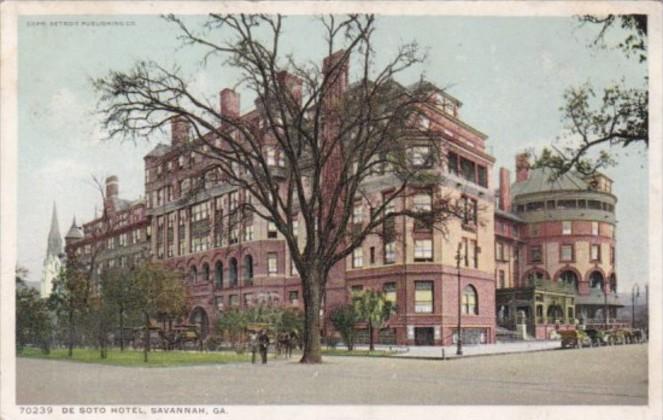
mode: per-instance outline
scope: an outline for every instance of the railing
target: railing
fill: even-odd
[[[538,289],[545,291],[570,294],[575,294],[575,289],[574,285],[567,284],[561,281],[556,282],[554,281],[542,279],[538,279],[534,281],[534,286]]]

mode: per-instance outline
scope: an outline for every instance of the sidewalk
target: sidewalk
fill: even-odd
[[[467,345],[462,348],[463,356],[456,356],[456,345],[446,346],[399,346],[375,345],[376,350],[395,351],[397,357],[412,358],[439,358],[452,359],[460,357],[469,357],[516,353],[530,352],[552,350],[561,348],[559,339],[549,341],[528,341],[504,343],[477,345]],[[355,345],[355,349],[367,349],[368,345]]]

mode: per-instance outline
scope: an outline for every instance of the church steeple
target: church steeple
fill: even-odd
[[[51,225],[48,237],[47,256],[52,255],[58,257],[63,251],[63,241],[59,230],[59,226],[57,218],[57,211],[56,206],[54,201],[52,214]]]

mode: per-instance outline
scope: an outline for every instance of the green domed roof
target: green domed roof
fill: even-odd
[[[590,189],[590,185],[577,174],[567,173],[553,180],[553,170],[549,168],[537,168],[530,171],[527,180],[514,183],[511,188],[513,198],[520,195],[544,192],[559,191],[585,191]]]

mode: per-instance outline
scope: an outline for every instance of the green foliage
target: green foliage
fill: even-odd
[[[100,358],[99,352],[93,349],[83,348],[75,348],[71,360],[83,363],[94,363],[119,366],[154,367],[186,366],[190,365],[232,363],[248,362],[248,358],[244,355],[238,355],[233,352],[195,352],[179,351],[153,352],[148,363],[143,362],[142,352],[133,350],[121,352],[113,348],[109,349],[106,359]],[[38,358],[56,360],[69,359],[65,349],[53,349],[50,354],[46,355],[35,349],[26,348],[20,355],[21,357]]]
[[[353,299],[353,305],[357,313],[360,320],[367,323],[369,331],[369,347],[370,351],[374,351],[374,341],[373,332],[375,328],[381,329],[388,320],[396,311],[396,307],[391,301],[386,298],[384,292],[369,289],[362,292]]]
[[[331,311],[330,319],[334,327],[341,335],[347,347],[348,351],[352,351],[354,346],[354,342],[356,335],[355,327],[360,320],[359,315],[355,307],[351,304],[345,304],[334,307]]]
[[[177,318],[187,313],[186,292],[184,287],[181,281],[179,273],[159,263],[148,261],[137,268],[134,274],[135,278],[130,280],[129,283],[134,290],[131,294],[131,303],[152,318],[164,317],[169,318]]]
[[[616,161],[606,147],[626,147],[636,144],[648,145],[648,101],[647,80],[646,76],[642,88],[627,88],[622,84],[614,83],[597,92],[589,83],[576,87],[571,87],[565,92],[563,105],[560,109],[566,132],[562,137],[562,144],[544,150],[534,167],[545,167],[553,169],[552,178],[556,178],[570,171],[574,171],[584,175],[591,175],[600,169],[614,165]],[[617,46],[628,57],[637,56],[640,63],[646,62],[647,53],[647,15],[609,15],[604,17],[588,16],[580,17],[581,22],[599,25],[601,29],[594,41],[593,46],[605,47],[604,34],[618,22],[628,35]]]
[[[40,347],[42,352],[47,353],[50,351],[50,339],[52,328],[47,304],[45,300],[40,298],[39,293],[35,290],[25,286],[24,278],[25,272],[19,272],[17,268],[16,279],[16,347],[18,352],[22,352],[27,344],[35,345]]]
[[[222,312],[217,323],[217,332],[238,351],[242,351],[247,329],[253,325],[251,324],[263,325],[272,332],[277,334],[283,332],[295,332],[298,337],[302,337],[304,325],[304,316],[302,311],[296,308],[285,308],[262,303],[257,305],[242,309],[238,307],[232,307],[227,309]]]
[[[48,299],[48,308],[55,313],[58,325],[58,330],[61,330],[64,335],[64,340],[68,345],[70,354],[76,340],[77,327],[84,317],[89,307],[89,282],[84,272],[78,269],[77,264],[68,264],[67,267],[63,267],[58,276],[53,283],[53,289]]]
[[[137,284],[137,278],[135,273],[123,268],[114,268],[104,272],[101,277],[101,295],[104,303],[116,314],[120,341],[121,350],[124,350],[124,331],[127,324],[127,320],[135,319],[139,313],[141,300],[140,289]]]

